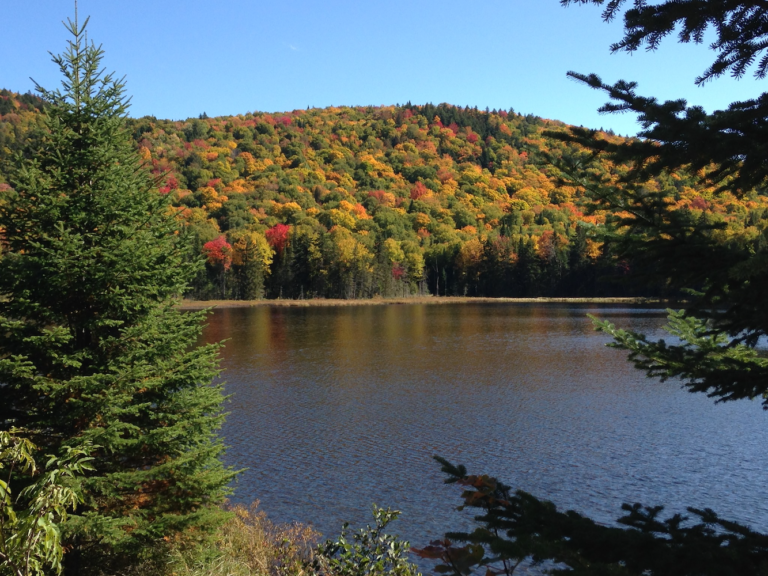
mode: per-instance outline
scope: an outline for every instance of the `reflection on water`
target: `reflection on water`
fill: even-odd
[[[235,501],[258,500],[274,520],[311,522],[328,537],[337,533],[343,520],[355,525],[369,522],[371,502],[403,510],[395,530],[419,546],[468,520],[453,509],[459,504],[457,487],[445,486],[431,455],[439,454],[474,471],[496,475],[507,483],[609,523],[619,516],[622,501],[640,501],[682,511],[683,506],[711,507],[725,515],[768,530],[768,506],[763,498],[768,457],[765,416],[758,403],[742,402],[716,405],[704,396],[685,393],[676,384],[647,381],[626,363],[624,353],[604,347],[607,337],[593,331],[587,312],[609,319],[618,325],[658,335],[665,314],[659,310],[588,306],[506,304],[502,305],[425,305],[290,309],[286,308],[225,309],[214,311],[204,337],[209,341],[228,340],[222,353],[227,392],[233,395],[223,433],[229,446],[228,463],[245,469],[236,485]]]

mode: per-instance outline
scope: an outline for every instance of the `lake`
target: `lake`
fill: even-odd
[[[506,483],[608,523],[622,515],[620,505],[626,501],[666,505],[668,510],[683,511],[685,506],[710,507],[725,516],[768,531],[765,472],[768,468],[767,420],[759,402],[719,403],[681,390],[679,383],[648,381],[625,361],[626,353],[605,347],[608,337],[593,330],[588,312],[619,325],[661,337],[664,310],[604,305],[530,304],[457,304],[342,307],[220,309],[213,312],[203,337],[208,341],[228,340],[221,354],[227,393],[232,394],[223,434],[229,447],[226,462],[244,470],[235,484],[234,502],[258,501],[273,520],[310,522],[327,537],[336,536],[345,520],[354,527],[371,521],[371,502],[403,511],[392,530],[420,546],[450,530],[469,526],[469,515],[457,512],[459,488],[445,485],[433,454],[467,466],[469,472],[495,475]]]

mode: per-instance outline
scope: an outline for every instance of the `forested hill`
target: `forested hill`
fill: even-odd
[[[566,130],[562,123],[505,111],[484,111],[445,105],[308,109],[279,114],[251,113],[235,116],[172,121],[146,117],[128,121],[140,154],[158,178],[158,193],[171,195],[174,206],[194,236],[197,248],[208,261],[190,296],[199,298],[316,297],[348,298],[418,294],[506,296],[589,296],[633,294],[628,287],[608,280],[624,275],[632,263],[612,259],[594,234],[606,216],[587,209],[588,200],[579,188],[564,185],[555,163],[572,163],[584,153],[576,146],[545,136],[544,131]],[[33,96],[0,91],[0,189],[12,154],[29,138],[39,134],[42,102]],[[714,198],[712,190],[694,189],[684,175],[674,174],[651,185],[667,191],[677,206],[748,227],[750,211],[762,208],[755,200],[741,201],[727,195]],[[600,163],[589,168],[608,173],[622,168]]]

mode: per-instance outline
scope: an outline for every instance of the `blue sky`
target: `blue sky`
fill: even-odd
[[[726,107],[731,101],[754,97],[766,87],[750,77],[739,81],[724,77],[697,88],[693,81],[713,59],[706,46],[678,45],[671,37],[657,52],[610,55],[609,45],[621,37],[621,22],[603,23],[597,6],[562,8],[557,0],[386,0],[185,0],[79,0],[80,16],[90,15],[89,36],[106,49],[105,67],[127,77],[128,91],[133,97],[131,115],[181,119],[205,112],[210,116],[258,111],[273,112],[334,105],[378,105],[428,102],[510,109],[585,126],[611,128],[622,134],[633,134],[639,129],[632,115],[599,115],[596,111],[606,97],[566,77],[567,70],[600,74],[606,82],[625,79],[639,82],[639,92],[665,99],[683,97],[710,110]],[[29,76],[48,88],[57,84],[61,78],[47,51],[62,52],[67,36],[61,21],[74,15],[73,0],[7,0],[1,4],[0,87],[22,92],[34,88]]]

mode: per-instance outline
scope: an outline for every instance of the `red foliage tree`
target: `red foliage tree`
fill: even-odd
[[[422,182],[418,182],[411,188],[410,197],[413,200],[417,200],[429,192],[429,190]]]
[[[698,195],[690,204],[690,208],[703,211],[708,210],[710,205],[705,199]]]
[[[384,202],[386,197],[387,192],[383,190],[373,190],[375,191],[370,191],[368,192],[368,196],[377,200],[380,204]]]
[[[207,258],[210,265],[221,265],[225,271],[230,268],[232,261],[232,247],[226,240],[224,235],[204,244],[203,248],[203,252]]]
[[[162,194],[166,194],[173,190],[178,188],[178,181],[174,176],[169,176],[166,180],[165,185],[159,188],[159,192]]]
[[[288,243],[290,234],[290,225],[278,224],[267,230],[265,234],[267,240],[270,246],[281,256]]]

